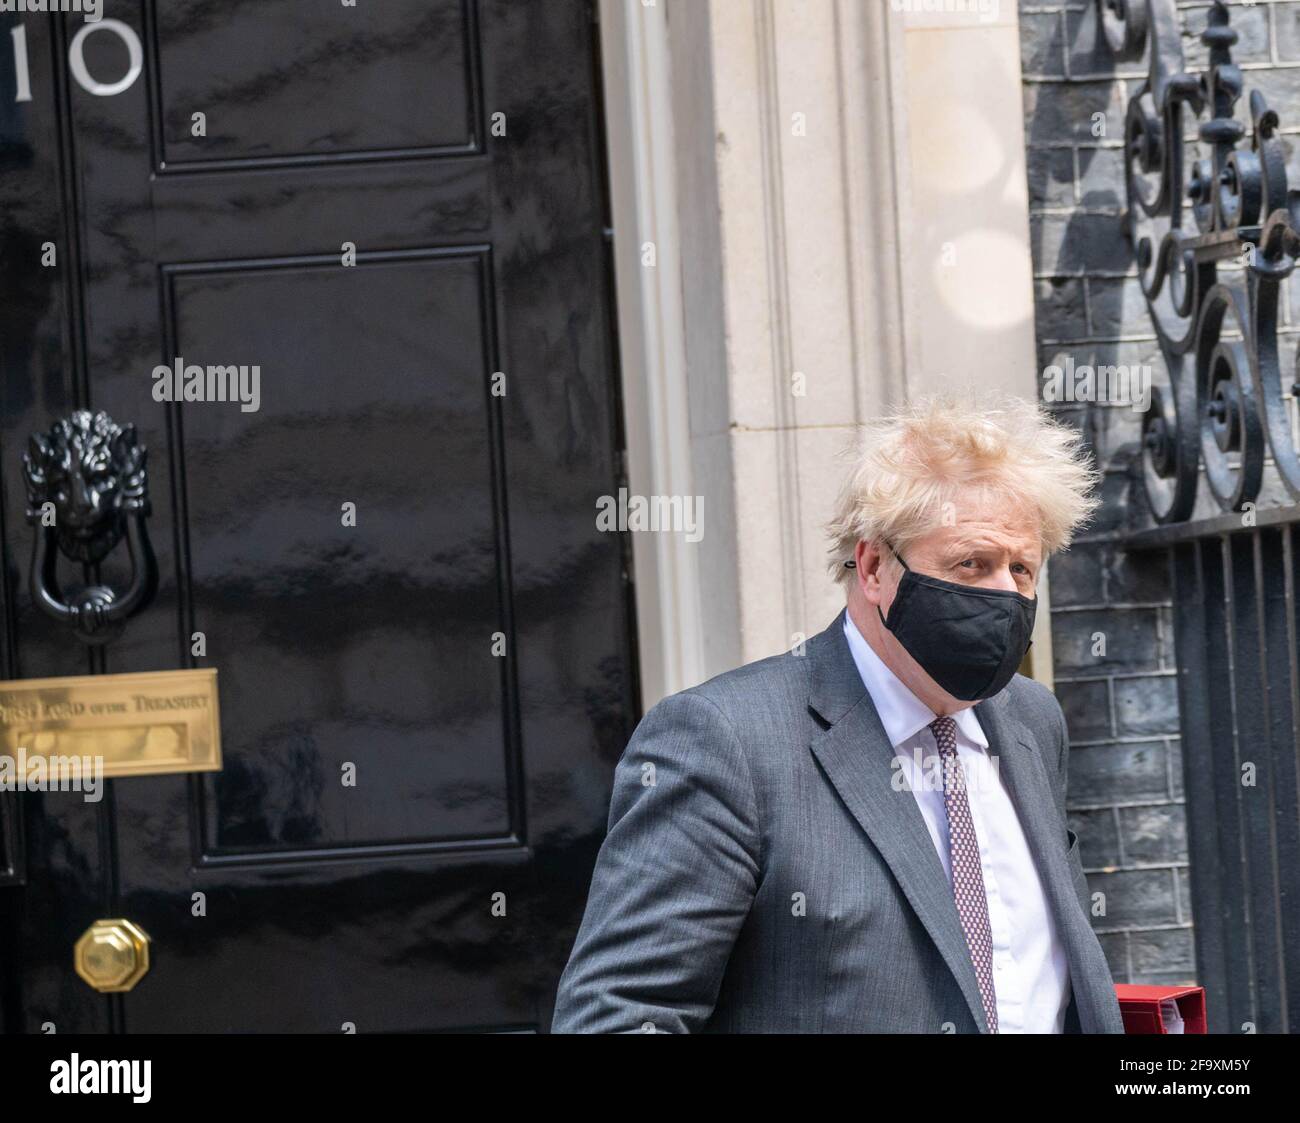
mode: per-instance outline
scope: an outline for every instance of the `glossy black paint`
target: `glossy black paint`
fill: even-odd
[[[127,92],[96,98],[69,80],[65,60],[73,19],[27,16],[33,102],[6,105],[13,78],[0,66],[1,511],[5,677],[217,666],[225,760],[221,774],[117,780],[97,806],[73,793],[3,797],[9,884],[0,891],[7,1028],[22,1031],[299,1031],[545,1028],[606,820],[609,777],[637,711],[623,542],[595,530],[595,500],[619,486],[617,378],[612,347],[594,39],[587,3],[570,0],[394,0],[353,8],[296,0],[174,0],[109,10],[139,32],[146,72]],[[150,449],[158,596],[102,654],[91,654],[32,606],[27,588],[20,441],[77,405],[134,423]],[[127,996],[99,997],[72,973],[72,943],[94,918],[121,915],[141,924],[154,941],[151,973]],[[175,360],[260,367],[260,403],[155,401],[152,369]],[[87,67],[108,81],[124,72],[127,54],[111,34],[86,40]],[[44,241],[58,241],[58,268],[39,265]],[[207,138],[191,135],[193,113],[206,114]],[[110,556],[104,579],[125,578]]]

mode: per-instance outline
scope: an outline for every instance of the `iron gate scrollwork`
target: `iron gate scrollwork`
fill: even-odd
[[[1258,90],[1247,92],[1243,71],[1231,58],[1237,39],[1226,4],[1217,1],[1205,13],[1206,69],[1187,73],[1176,0],[1098,0],[1097,12],[1113,52],[1122,60],[1149,56],[1149,73],[1130,101],[1123,134],[1127,200],[1122,222],[1169,376],[1167,388],[1153,388],[1143,427],[1141,481],[1157,526],[1121,535],[1128,551],[1163,550],[1169,559],[1198,982],[1206,987],[1211,1032],[1286,1032],[1300,1028],[1300,614],[1300,467],[1292,411],[1300,387],[1283,373],[1278,342],[1279,300],[1300,255],[1300,193],[1289,189],[1278,115]],[[1256,510],[1269,458],[1292,503]],[[1192,520],[1201,469],[1221,515]],[[1184,144],[1193,121],[1202,152]]]
[[[1238,35],[1222,2],[1210,7],[1201,39],[1208,49],[1209,66],[1200,76],[1186,73],[1175,0],[1098,0],[1108,42],[1121,59],[1135,59],[1149,49],[1149,74],[1129,104],[1124,133],[1126,208],[1123,222],[1169,374],[1169,388],[1154,388],[1143,426],[1143,482],[1157,522],[1185,521],[1192,514],[1201,462],[1213,497],[1224,510],[1241,510],[1258,497],[1269,452],[1291,497],[1300,500],[1300,460],[1295,451],[1290,396],[1284,393],[1277,337],[1280,291],[1300,255],[1295,194],[1289,190],[1278,116],[1258,89],[1248,93],[1250,133],[1234,112],[1245,91],[1243,72],[1230,55]],[[1186,115],[1200,121],[1197,132],[1208,153],[1185,152]],[[1228,262],[1243,268],[1221,271]]]

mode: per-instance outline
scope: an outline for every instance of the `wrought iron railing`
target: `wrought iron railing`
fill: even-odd
[[[1211,7],[1201,38],[1209,50],[1209,67],[1198,76],[1186,73],[1175,0],[1098,0],[1108,40],[1120,58],[1136,58],[1149,48],[1150,73],[1129,104],[1125,128],[1126,209],[1124,224],[1169,374],[1169,388],[1155,390],[1144,422],[1143,481],[1154,517],[1161,523],[1184,521],[1192,514],[1201,463],[1212,495],[1224,510],[1241,510],[1258,498],[1268,453],[1292,499],[1300,499],[1300,464],[1293,433],[1289,386],[1284,391],[1277,336],[1281,282],[1295,270],[1300,247],[1277,114],[1257,89],[1248,95],[1250,130],[1234,114],[1244,91],[1243,73],[1230,56],[1238,35],[1222,2]],[[1197,133],[1207,151],[1187,162],[1184,141],[1188,115],[1200,121]],[[1224,264],[1243,267],[1223,275]]]
[[[1300,666],[1297,659],[1297,589],[1300,577],[1300,504],[1256,509],[1270,463],[1291,501],[1300,500],[1300,466],[1293,423],[1296,377],[1284,377],[1277,339],[1282,286],[1300,257],[1300,193],[1289,190],[1278,116],[1258,90],[1246,94],[1243,72],[1231,59],[1237,36],[1223,2],[1210,7],[1201,40],[1208,49],[1208,66],[1199,74],[1187,73],[1175,0],[1098,0],[1098,11],[1112,49],[1123,60],[1149,55],[1149,75],[1130,101],[1125,127],[1126,210],[1123,221],[1168,374],[1168,387],[1154,388],[1144,422],[1140,476],[1156,526],[1126,536],[1129,550],[1167,549],[1170,562],[1198,975],[1207,992],[1212,1031],[1300,1031]],[[1223,515],[1192,520],[1201,473]],[[1183,142],[1196,121],[1201,153]],[[1249,128],[1236,115],[1245,96]]]

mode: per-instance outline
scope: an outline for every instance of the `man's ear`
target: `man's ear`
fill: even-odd
[[[870,604],[878,606],[882,602],[881,571],[883,556],[877,544],[870,541],[859,541],[855,549],[855,580],[861,593]]]

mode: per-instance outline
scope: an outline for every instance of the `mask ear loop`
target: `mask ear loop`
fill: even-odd
[[[897,551],[892,544],[886,542],[884,543],[898,560],[905,570],[910,570],[910,568],[902,557]],[[856,569],[856,561],[852,559],[848,559],[843,562],[843,567],[849,569]]]

